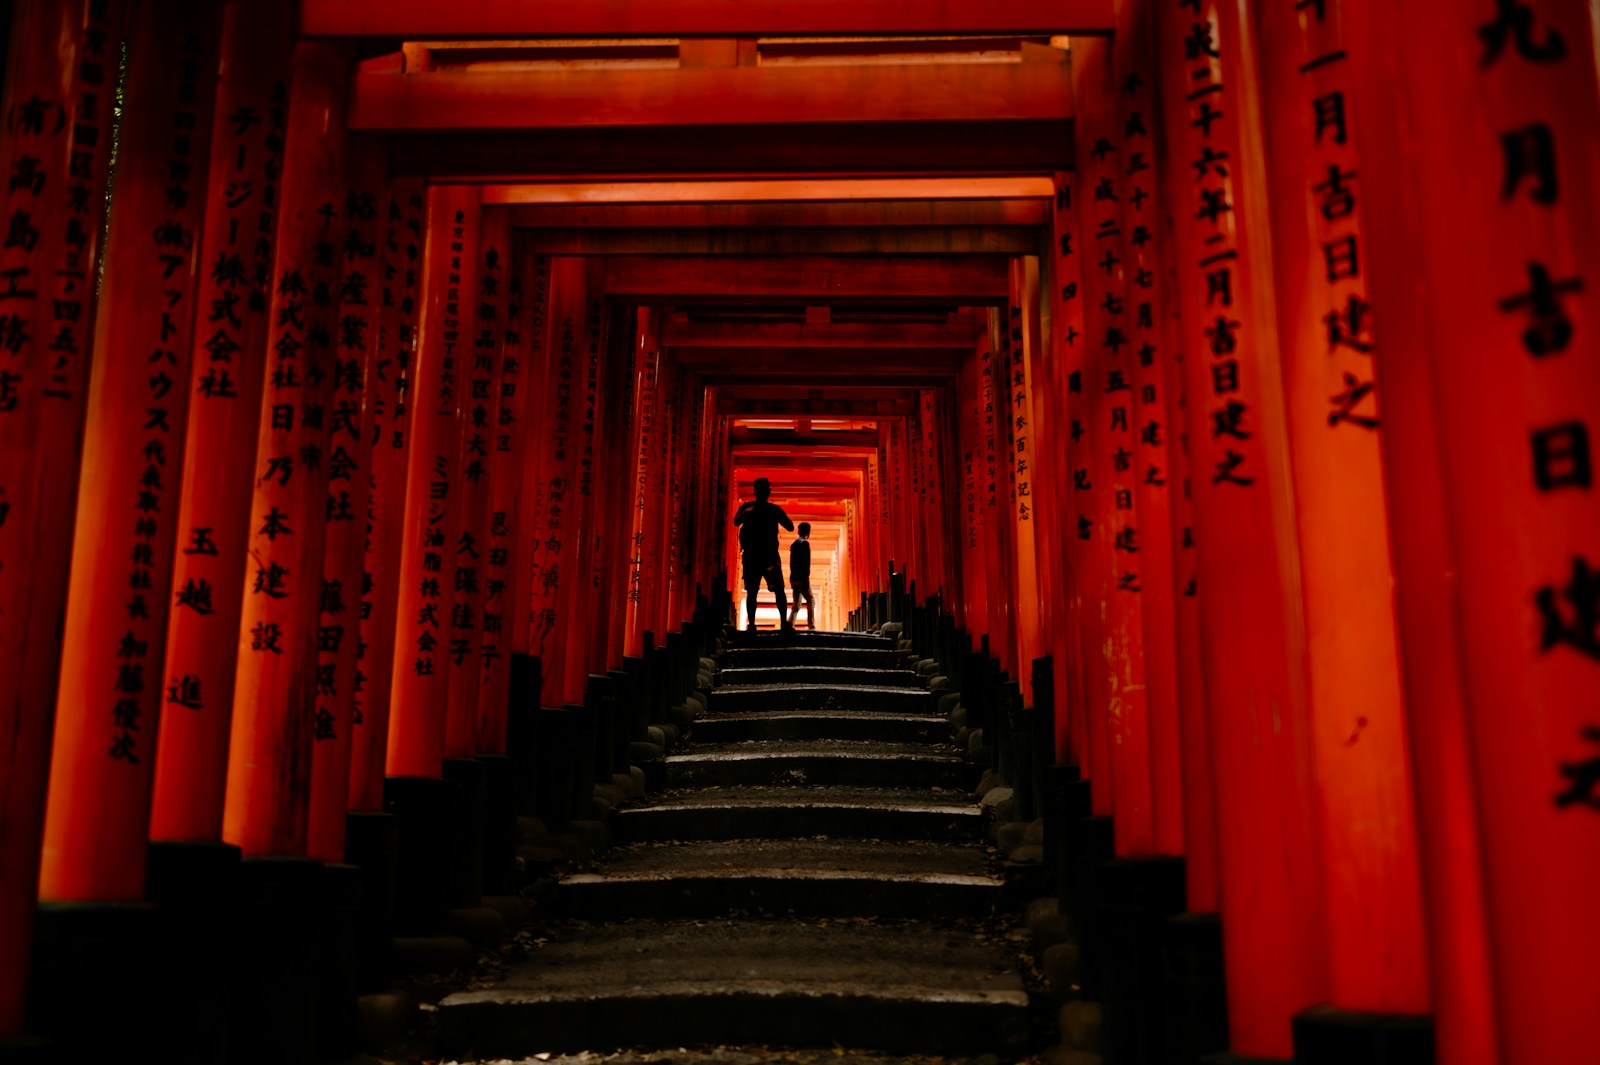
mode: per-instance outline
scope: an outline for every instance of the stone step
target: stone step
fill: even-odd
[[[947,719],[938,716],[867,711],[818,710],[814,711],[773,711],[709,716],[695,720],[692,736],[696,743],[732,743],[749,741],[829,739],[905,743],[948,743],[951,731]]]
[[[850,710],[895,711],[910,713],[929,713],[937,707],[937,695],[925,688],[893,687],[853,684],[780,683],[753,685],[721,685],[710,693],[709,711],[726,713],[778,710]]]
[[[750,667],[741,666],[724,668],[718,678],[719,684],[746,686],[806,684],[815,685],[872,686],[910,688],[926,688],[926,680],[911,669],[888,669],[876,666],[774,665]]]
[[[560,884],[560,896],[568,915],[590,919],[721,916],[733,913],[840,917],[933,918],[983,917],[993,913],[1004,883],[991,873],[981,845],[899,841],[751,839],[747,840],[632,846],[610,855],[602,872],[569,875]]]
[[[705,1043],[851,1047],[940,1054],[997,1053],[1005,1056],[1023,1046],[1028,1034],[1028,996],[1005,946],[967,930],[910,921],[882,925],[825,921],[762,922],[718,920],[706,922],[637,922],[586,928],[542,945],[526,962],[512,966],[496,987],[448,995],[434,1014],[446,1051],[459,1055],[518,1057],[577,1049],[600,1051],[623,1047],[675,1047]]]
[[[799,630],[785,632],[781,631],[737,632],[731,634],[729,645],[735,647],[756,647],[760,648],[783,647],[894,649],[896,642],[893,638],[866,633],[834,632],[815,632]]]
[[[983,835],[982,810],[962,791],[946,790],[877,788],[743,787],[736,790],[717,788],[683,789],[664,795],[651,806],[619,810],[613,822],[618,841],[769,839],[816,837],[917,840],[975,840]]]
[[[898,668],[904,665],[905,654],[896,650],[875,648],[806,646],[783,646],[775,645],[731,646],[724,656],[724,668],[818,666],[870,668]]]
[[[978,769],[955,754],[931,749],[927,745],[820,740],[755,742],[716,746],[698,746],[690,753],[670,755],[666,762],[668,787],[690,787],[758,785],[851,785],[893,787],[933,787],[960,788],[976,782]]]

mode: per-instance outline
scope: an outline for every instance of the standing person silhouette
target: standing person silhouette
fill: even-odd
[[[788,621],[791,628],[799,612],[802,598],[806,607],[808,630],[814,630],[814,601],[810,581],[811,552],[808,539],[811,528],[808,522],[801,522],[798,527],[798,538],[790,545],[789,580],[794,596]]]
[[[754,481],[755,500],[742,503],[733,519],[733,524],[740,529],[739,540],[743,558],[743,577],[747,595],[746,610],[749,630],[755,628],[758,590],[763,579],[774,593],[782,629],[790,629],[779,550],[778,528],[794,531],[794,524],[781,507],[769,501],[771,483],[764,477]]]

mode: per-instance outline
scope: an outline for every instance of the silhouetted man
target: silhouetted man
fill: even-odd
[[[798,527],[798,538],[790,544],[789,580],[794,597],[788,621],[792,628],[799,612],[802,598],[805,604],[809,631],[814,629],[814,600],[810,582],[811,553],[808,539],[811,528],[808,522],[801,522]]]
[[[747,595],[747,610],[748,628],[755,629],[758,591],[763,578],[774,594],[781,624],[784,629],[792,627],[786,615],[786,602],[779,550],[778,528],[794,531],[794,524],[781,507],[769,501],[770,485],[766,478],[758,478],[754,483],[755,500],[742,503],[733,519],[734,526],[740,527],[739,539],[743,558],[743,577]]]

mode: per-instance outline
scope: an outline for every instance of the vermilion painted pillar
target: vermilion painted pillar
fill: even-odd
[[[277,243],[274,259],[266,373],[257,444],[239,642],[223,828],[224,840],[241,847],[246,857],[307,855],[313,751],[319,721],[318,663],[331,451],[329,445],[339,367],[336,347],[339,219],[345,196],[346,141],[344,115],[349,54],[338,46],[302,42],[294,48]]]
[[[1328,996],[1324,889],[1297,568],[1298,564],[1274,303],[1252,27],[1243,23],[1239,8],[1213,0],[1199,0],[1164,14],[1158,32],[1165,132],[1183,182],[1175,179],[1174,217],[1199,564],[1200,604],[1208,643],[1207,688],[1223,877],[1222,916],[1232,1050],[1245,1055],[1288,1057],[1291,1052],[1290,1017]]]
[[[520,591],[521,558],[528,527],[522,519],[522,498],[532,490],[526,483],[529,463],[525,462],[530,421],[539,413],[530,407],[531,353],[540,350],[542,341],[535,332],[542,324],[548,274],[542,257],[534,255],[530,239],[512,234],[505,278],[506,291],[498,405],[491,450],[489,523],[485,557],[481,647],[482,676],[477,715],[476,751],[491,754],[505,754],[511,653],[526,653],[526,597]]]
[[[1427,1013],[1429,996],[1408,745],[1403,713],[1373,364],[1377,358],[1367,289],[1360,204],[1365,197],[1355,127],[1348,115],[1330,125],[1328,99],[1341,99],[1353,75],[1341,26],[1338,0],[1298,12],[1267,4],[1261,7],[1263,132],[1280,150],[1268,153],[1281,361],[1295,489],[1317,778],[1324,814],[1331,1002],[1342,1009],[1411,1014]]]
[[[1365,214],[1375,350],[1402,639],[1439,1007],[1439,1039],[1464,1059],[1520,1063],[1581,1058],[1591,1030],[1592,981],[1583,962],[1600,942],[1600,919],[1590,893],[1600,859],[1594,768],[1600,745],[1600,580],[1596,579],[1600,502],[1593,476],[1600,404],[1600,342],[1595,313],[1599,218],[1592,193],[1600,158],[1593,6],[1568,0],[1461,5],[1427,2],[1377,5],[1343,3],[1352,72],[1341,97],[1359,123],[1361,162],[1356,188]],[[1478,923],[1468,857],[1473,811],[1480,834],[1492,996],[1471,947]],[[1498,1058],[1467,1045],[1486,1034],[1474,1011],[1494,1017]]]
[[[547,705],[561,703],[566,631],[560,623],[558,606],[563,585],[574,579],[576,544],[574,522],[576,492],[572,478],[576,426],[581,417],[580,392],[581,337],[586,268],[582,259],[558,257],[551,260],[550,329],[543,374],[543,394],[534,444],[542,504],[535,536],[530,539],[530,574],[532,586],[530,652],[541,657],[543,684],[542,701]]]
[[[156,761],[150,835],[155,840],[220,841],[252,488],[240,470],[254,467],[266,354],[274,244],[287,117],[293,13],[270,1],[226,5],[196,297],[187,435],[177,522],[179,541],[172,577],[174,592],[163,673],[163,712]]]
[[[1080,386],[1084,394],[1083,443],[1088,445],[1082,461],[1074,464],[1074,477],[1084,471],[1090,483],[1093,573],[1085,590],[1092,610],[1098,610],[1097,656],[1085,660],[1090,717],[1103,714],[1107,729],[1116,850],[1123,857],[1153,854],[1154,834],[1150,728],[1143,622],[1143,559],[1160,548],[1136,508],[1139,482],[1147,472],[1138,460],[1137,401],[1138,346],[1131,337],[1138,316],[1127,254],[1137,235],[1123,227],[1123,198],[1132,195],[1119,145],[1123,132],[1108,43],[1085,39],[1074,43],[1072,68],[1076,105],[1084,117],[1075,127],[1080,167],[1075,195],[1080,222],[1084,331]]]
[[[477,751],[478,698],[482,684],[482,613],[490,551],[490,511],[495,428],[498,420],[499,392],[510,247],[510,221],[503,208],[482,211],[476,270],[463,276],[463,335],[468,353],[463,360],[464,384],[458,465],[461,490],[456,500],[460,520],[453,550],[446,554],[446,572],[452,576],[453,600],[448,626],[450,666],[444,754],[450,758],[471,758]]]
[[[1180,155],[1163,135],[1158,137],[1155,161],[1160,231],[1152,230],[1160,270],[1155,285],[1165,304],[1158,343],[1157,365],[1163,368],[1169,492],[1176,592],[1175,614],[1182,763],[1186,893],[1188,913],[1217,914],[1220,904],[1220,861],[1205,672],[1206,649],[1200,606],[1200,590],[1194,528],[1191,417],[1183,368],[1181,304],[1192,315],[1197,302],[1184,300],[1176,266],[1174,210],[1187,210],[1189,180]],[[1160,115],[1160,76],[1152,76],[1127,106],[1150,100],[1153,113]],[[1164,349],[1171,357],[1164,361],[1159,352]],[[1162,125],[1159,121],[1151,131],[1158,134]],[[1138,32],[1136,21],[1129,32]]]
[[[1118,29],[1112,50],[1117,109],[1112,132],[1118,135],[1125,294],[1133,424],[1137,443],[1130,448],[1135,484],[1140,575],[1146,709],[1148,713],[1152,816],[1152,852],[1173,857],[1186,851],[1182,735],[1180,719],[1178,600],[1185,589],[1174,558],[1183,548],[1174,539],[1172,493],[1183,491],[1183,481],[1169,454],[1180,442],[1168,415],[1169,391],[1178,375],[1177,350],[1169,345],[1167,310],[1168,285],[1161,253],[1169,235],[1161,205],[1161,174],[1169,164],[1159,133],[1154,28],[1155,0],[1136,0],[1118,5]]]
[[[593,637],[597,644],[591,659],[591,671],[622,668],[627,611],[621,606],[626,600],[632,530],[628,507],[632,497],[628,459],[633,442],[632,407],[635,331],[631,328],[632,314],[608,307],[607,354],[603,362],[605,414],[599,426],[596,506],[599,517],[596,527],[598,542],[595,571],[598,580],[597,601],[617,606],[594,612]],[[621,465],[608,461],[613,454],[623,458]]]
[[[1074,174],[1055,173],[1051,237],[1051,278],[1053,370],[1052,381],[1062,427],[1054,461],[1066,469],[1059,499],[1062,515],[1060,550],[1064,623],[1060,646],[1064,648],[1057,674],[1057,750],[1089,780],[1101,780],[1104,785],[1092,792],[1103,813],[1109,812],[1109,751],[1104,742],[1103,718],[1093,718],[1088,711],[1087,665],[1097,644],[1098,614],[1087,591],[1094,571],[1094,488],[1088,471],[1082,358],[1087,349],[1083,276],[1084,248],[1075,201],[1077,182]]]
[[[58,634],[66,605],[71,542],[59,532],[71,523],[78,480],[78,440],[83,424],[95,306],[94,284],[105,198],[111,123],[111,97],[126,6],[75,0],[33,0],[12,5],[4,102],[7,136],[0,143],[0,165],[10,177],[3,201],[6,218],[23,218],[22,238],[0,249],[0,560],[0,779],[0,869],[0,941],[10,945],[0,960],[0,1037],[21,1033],[61,647]]]
[[[1036,543],[1040,507],[1034,489],[1040,467],[1038,432],[1040,421],[1032,374],[1034,354],[1040,346],[1038,311],[1039,291],[1038,261],[1031,256],[1014,259],[1010,266],[1011,301],[1008,309],[1003,350],[1008,364],[1003,370],[1007,393],[1012,517],[1015,529],[1013,590],[1017,640],[1014,670],[1026,704],[1033,704],[1032,662],[1043,651],[1044,586]]]
[[[511,634],[512,651],[523,654],[530,653],[533,557],[538,545],[538,535],[544,502],[537,445],[548,418],[546,407],[547,364],[551,341],[550,327],[551,259],[537,254],[532,257],[526,288],[525,358],[521,391],[525,396],[521,474],[518,481],[517,511],[518,531],[514,554],[516,572],[510,583],[512,594],[505,611]]]
[[[209,4],[174,1],[145,10],[132,28],[131,54],[144,57],[128,67],[116,201],[109,233],[87,399],[82,468],[62,650],[56,726],[40,876],[40,898],[52,901],[117,901],[143,898],[149,810],[163,687],[160,683],[184,449],[192,314],[215,83],[217,21]]]
[[[569,488],[569,563],[560,601],[565,635],[562,689],[562,703],[581,703],[589,671],[594,667],[594,620],[598,614],[596,569],[600,556],[598,522],[605,518],[597,504],[602,486],[597,458],[606,397],[603,385],[603,263],[590,259],[584,263],[585,277],[574,359],[574,416],[571,444],[573,465]]]
[[[641,307],[635,344],[635,368],[632,461],[628,467],[630,531],[626,561],[627,575],[625,586],[627,624],[625,643],[626,655],[642,654],[644,631],[649,628],[659,572],[654,548],[662,515],[656,475],[663,450],[658,422],[659,314],[654,308]]]
[[[384,142],[360,134],[350,139],[346,186],[335,231],[339,248],[333,340],[335,379],[328,419],[326,537],[320,595],[316,708],[313,724],[313,750],[308,854],[328,862],[343,862],[354,724],[360,679],[360,618],[368,536],[366,512],[371,492],[372,429],[378,425],[379,312],[382,301],[382,247],[387,206],[387,154]]]
[[[662,636],[677,630],[683,618],[677,603],[678,592],[682,584],[681,569],[686,522],[685,515],[685,428],[689,406],[688,395],[690,376],[674,361],[669,365],[672,387],[669,396],[667,432],[662,441],[666,448],[667,462],[664,467],[666,477],[665,492],[668,505],[662,560],[663,568],[662,579],[658,579],[659,623]]]
[[[959,372],[959,429],[960,467],[963,489],[961,558],[962,588],[962,625],[975,637],[987,630],[987,572],[983,557],[988,540],[986,516],[988,487],[983,419],[980,358],[976,346],[970,357],[963,358]],[[851,529],[851,555],[858,551],[854,541],[856,531]]]
[[[410,387],[414,380],[423,238],[424,192],[420,179],[393,179],[386,198],[381,265],[378,328],[374,340],[379,350],[368,383],[367,400],[370,408],[371,468],[365,515],[366,545],[362,582],[358,675],[352,718],[348,807],[354,811],[382,811],[390,700],[392,690],[410,421],[415,402]]]
[[[386,771],[389,776],[439,778],[444,754],[453,575],[462,489],[457,457],[460,448],[459,419],[471,346],[471,326],[480,214],[478,189],[466,186],[431,186],[427,193],[418,350],[408,457]]]

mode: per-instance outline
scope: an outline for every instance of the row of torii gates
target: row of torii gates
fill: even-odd
[[[1058,757],[1079,767],[1124,859],[1183,855],[1190,911],[1221,914],[1233,1051],[1288,1058],[1293,1017],[1309,1007],[1432,1017],[1443,1062],[1591,1062],[1600,943],[1600,523],[1589,422],[1600,410],[1600,345],[1595,338],[1600,114],[1591,5],[1575,0],[1006,0],[443,4],[393,0],[21,0],[13,6],[4,103],[0,353],[0,1034],[21,1034],[34,914],[143,900],[149,841],[235,846],[246,859],[344,860],[346,813],[382,811],[386,780],[441,777],[443,760],[503,753],[513,660],[540,657],[547,705],[582,699],[585,679],[678,627],[737,565],[728,509],[764,473],[817,525],[829,625],[886,582],[891,562],[1027,684],[1034,658],[1052,656]],[[552,45],[614,61],[527,66]],[[695,311],[783,304],[803,320]]]

